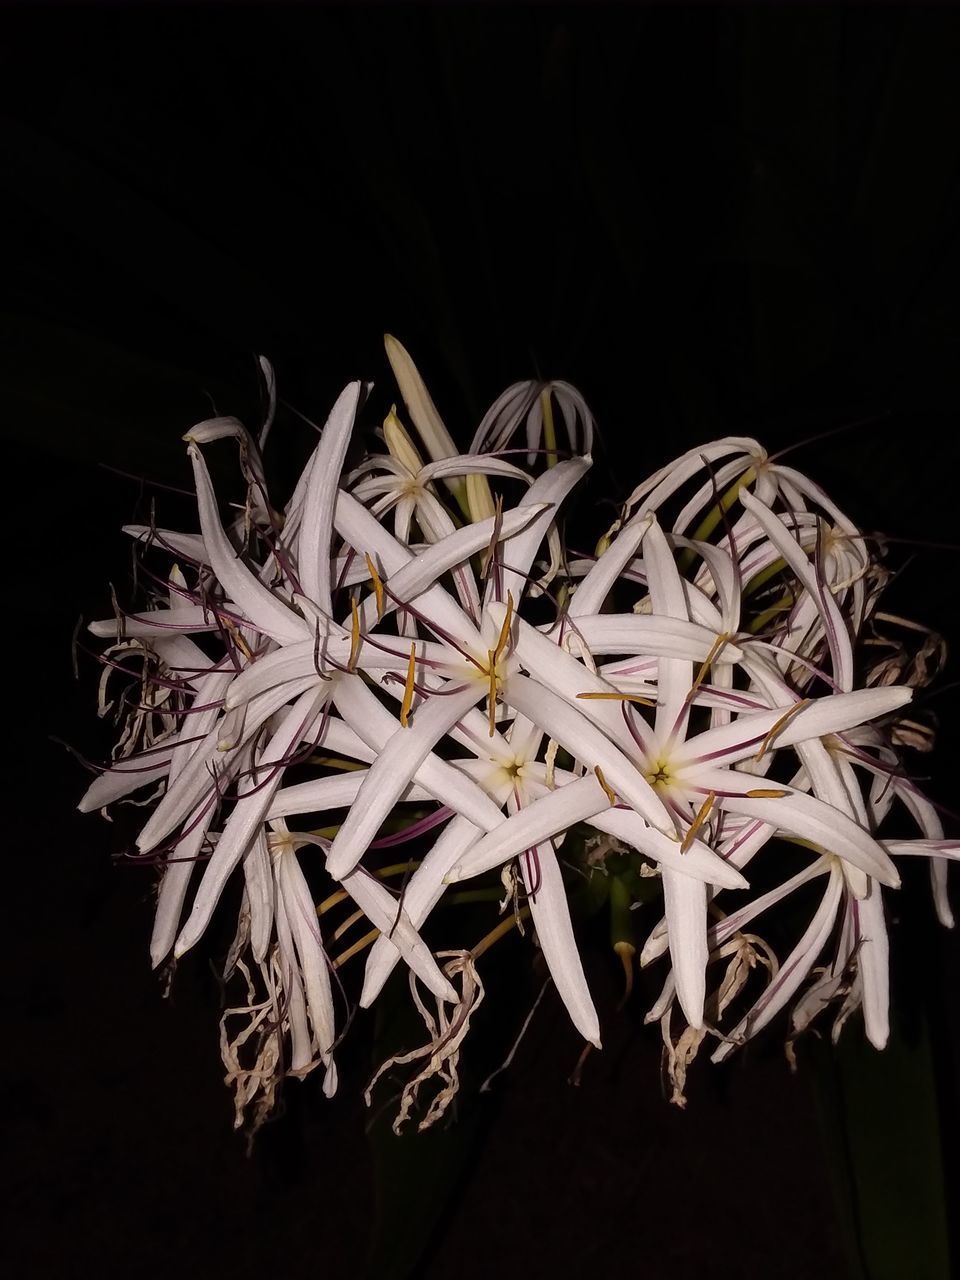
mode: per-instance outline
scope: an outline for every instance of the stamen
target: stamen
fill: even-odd
[[[488,677],[489,681],[488,702],[489,737],[494,738],[496,731],[496,709],[497,689],[496,666],[496,650],[488,650]]]
[[[322,669],[320,663],[320,650],[321,638],[320,621],[317,617],[315,629],[315,635],[313,655],[313,662],[316,673],[321,680],[329,681],[333,678],[327,675]]]
[[[681,855],[687,853],[698,833],[708,818],[716,800],[716,795],[715,791],[710,791],[700,808],[689,828],[681,844],[680,851]]]
[[[411,642],[407,675],[400,715],[400,723],[403,728],[408,727],[408,719],[414,696],[414,690],[416,671],[416,644]]]
[[[729,633],[721,633],[716,638],[705,660],[699,669],[685,700],[687,704],[691,703],[702,683],[710,671],[713,664],[730,639]]]
[[[333,959],[331,964],[334,969],[340,968],[354,956],[358,954],[373,943],[380,935],[380,930],[374,928]]]
[[[507,596],[507,606],[497,645],[492,654],[492,662],[494,666],[501,656],[509,641],[514,608],[512,593],[508,591]]]
[[[347,667],[348,672],[354,671],[361,644],[360,619],[355,598],[351,596],[351,643]]]
[[[634,703],[650,707],[657,705],[653,700],[639,695],[609,691],[591,691],[577,693],[575,698],[585,700],[609,700]]]
[[[377,619],[378,623],[382,619],[384,611],[384,593],[383,584],[372,559],[370,555],[365,552],[365,558],[368,569],[373,582],[377,608]]]
[[[780,789],[753,789],[745,793],[746,798],[781,798],[787,796],[790,792]]]
[[[484,582],[487,578],[491,565],[495,561],[496,548],[500,538],[502,524],[503,504],[502,497],[498,495],[496,499],[493,530],[490,542],[482,557],[480,571],[480,579]]]
[[[601,767],[598,765],[594,767],[594,772],[601,787],[604,791],[611,805],[614,806],[618,803],[616,794],[607,782],[603,774]]]
[[[755,758],[757,762],[761,761],[769,747],[772,740],[783,727],[804,707],[810,705],[811,699],[802,699],[781,716],[772,727],[765,737]]]

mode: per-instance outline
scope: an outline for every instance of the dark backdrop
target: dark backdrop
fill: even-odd
[[[465,1108],[461,1133],[399,1144],[367,1139],[359,1091],[369,1071],[369,1029],[360,1031],[341,1097],[328,1105],[313,1081],[289,1090],[287,1114],[266,1130],[248,1159],[221,1082],[215,1028],[219,989],[202,960],[183,966],[169,1003],[148,968],[150,874],[116,865],[117,833],[72,811],[85,778],[50,733],[97,754],[91,664],[72,682],[69,639],[77,616],[108,613],[107,580],[124,589],[128,564],[118,528],[151,493],[99,464],[174,485],[187,479],[179,435],[212,408],[257,420],[256,353],[271,356],[285,401],[320,420],[347,378],[388,379],[380,337],[389,328],[413,351],[451,428],[464,442],[492,396],[519,376],[562,376],[581,386],[601,421],[595,502],[619,500],[637,479],[690,445],[722,433],[755,433],[773,448],[846,427],[796,456],[867,529],[939,546],[892,545],[896,604],[919,620],[957,636],[958,344],[960,340],[960,19],[948,8],[251,7],[33,6],[3,10],[0,171],[4,229],[2,378],[8,693],[4,921],[9,956],[5,1127],[17,1138],[3,1199],[17,1275],[344,1276],[361,1274],[371,1247],[375,1275],[684,1276],[943,1276],[942,1207],[956,1200],[957,944],[936,929],[921,875],[893,903],[893,974],[902,1017],[888,1054],[865,1053],[855,1024],[839,1060],[812,1046],[791,1078],[775,1035],[721,1072],[695,1071],[688,1112],[676,1113],[660,1097],[656,1031],[641,1029],[642,1003],[617,1016],[618,967],[601,946],[590,953],[607,1045],[575,1089],[567,1084],[579,1047],[558,1005],[547,1002],[497,1091]],[[943,736],[929,788],[956,808],[957,696],[949,687],[932,700]],[[500,998],[517,1026],[527,1005],[501,978]],[[284,410],[291,451],[306,445],[305,429]],[[935,1136],[944,1135],[945,1193]]]

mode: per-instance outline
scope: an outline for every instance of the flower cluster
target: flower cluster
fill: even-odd
[[[568,383],[518,383],[492,405],[466,453],[459,453],[406,350],[390,337],[386,347],[412,432],[392,406],[381,428],[385,450],[346,468],[371,389],[354,381],[340,394],[288,502],[274,505],[262,459],[274,409],[272,370],[263,362],[272,404],[258,439],[233,417],[200,422],[185,438],[195,477],[200,533],[128,525],[156,589],[146,606],[91,625],[105,640],[102,712],[115,678],[127,673],[121,743],[79,806],[98,811],[153,785],[137,850],[163,869],[151,947],[155,967],[185,955],[205,933],[232,878],[242,881],[241,913],[226,972],[245,981],[244,1002],[224,1014],[221,1042],[240,1120],[266,1116],[282,1078],[323,1067],[325,1092],[336,1089],[335,1049],[344,1029],[341,971],[353,956],[366,955],[359,1006],[371,1005],[398,963],[407,966],[430,1043],[396,1061],[424,1061],[402,1098],[405,1117],[427,1079],[440,1087],[421,1125],[431,1122],[457,1089],[457,1057],[483,989],[476,964],[487,944],[434,954],[421,935],[429,916],[467,880],[498,874],[507,888],[502,928],[526,918],[577,1032],[599,1047],[601,1030],[576,943],[570,903],[585,883],[596,885],[622,923],[617,949],[632,976],[631,907],[657,897],[663,914],[639,949],[641,965],[668,956],[669,970],[649,1018],[661,1021],[675,1100],[682,1101],[685,1069],[708,1033],[722,1060],[788,1006],[794,1035],[830,1005],[839,1025],[860,1006],[868,1038],[880,1048],[888,1036],[888,949],[882,890],[898,888],[897,858],[928,857],[939,919],[950,925],[945,862],[960,851],[902,765],[900,747],[923,732],[904,716],[922,665],[899,660],[897,645],[871,668],[862,659],[882,637],[877,601],[885,577],[866,540],[817,485],[746,438],[725,438],[684,454],[637,486],[591,556],[564,546],[561,509],[590,468],[595,423],[584,400]],[[761,915],[801,886],[816,881],[823,895],[800,939],[782,961],[754,931]],[[238,446],[247,499],[224,523],[204,455],[223,438]],[[406,842],[423,854],[397,864],[383,851]]]

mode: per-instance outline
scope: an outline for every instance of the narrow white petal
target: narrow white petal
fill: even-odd
[[[643,542],[644,560],[654,616],[674,618],[683,621],[688,621],[685,593],[673,553],[657,521],[651,517]],[[670,656],[661,661],[658,668],[658,692],[655,725],[656,734],[662,741],[675,728],[683,711],[693,680],[693,668],[689,661]]]
[[[408,728],[397,728],[366,775],[354,805],[350,810],[333,843],[328,858],[328,870],[335,879],[341,879],[356,867],[386,816],[414,778],[419,768],[439,741],[461,717],[483,697],[485,687],[478,681],[457,692],[434,695],[417,709]]]
[[[188,605],[172,609],[154,609],[123,615],[120,623],[115,617],[92,621],[88,626],[89,632],[97,637],[113,639],[120,635],[130,638],[147,638],[172,634],[176,632],[202,633],[216,631],[223,625],[217,621],[213,608],[196,605]],[[231,613],[233,608],[227,607]]]
[[[504,697],[507,702],[536,723],[590,769],[601,768],[607,782],[621,798],[633,807],[650,823],[663,831],[673,831],[674,824],[657,793],[631,761],[579,711],[572,707],[551,690],[527,677],[512,675],[505,683]]]
[[[380,523],[377,518],[350,494],[340,489],[337,496],[334,520],[337,533],[363,557],[368,553],[377,565],[382,577],[392,577],[414,558],[410,549],[391,535]],[[427,617],[428,625],[433,623],[469,645],[480,642],[477,629],[455,600],[440,585],[433,585],[417,597],[417,609]]]
[[[610,800],[594,775],[589,775],[546,794],[520,809],[471,847],[457,865],[450,868],[447,878],[452,882],[468,879],[500,866],[508,860],[556,835],[564,833],[573,825],[609,808]]]
[[[867,895],[852,904],[857,914],[860,937],[860,946],[857,952],[857,965],[862,984],[863,1015],[867,1037],[876,1049],[884,1049],[889,1037],[889,943],[879,883],[871,880]]]
[[[527,883],[528,899],[532,919],[543,954],[554,983],[575,1027],[586,1040],[600,1048],[599,1020],[587,985],[570,915],[567,894],[556,854],[550,844],[539,844],[534,852],[539,868],[539,880],[535,892],[531,892],[531,885]]]
[[[304,498],[303,514],[298,543],[298,569],[303,592],[328,614],[332,611],[331,590],[331,541],[337,492],[363,386],[360,381],[348,383],[340,394],[327,420],[319,443],[315,451]]]
[[[483,830],[493,830],[502,820],[500,809],[478,785],[452,764],[434,754],[429,754],[416,770],[416,781],[430,796],[463,815]],[[398,723],[358,676],[341,677],[334,692],[338,708],[350,726],[374,752],[380,754],[400,727]]]
[[[278,791],[267,814],[267,818],[271,820],[309,813],[318,813],[352,805],[369,770],[365,769],[347,772],[333,776],[310,780],[283,788]],[[416,784],[411,784],[402,795],[399,802],[425,802],[432,798],[426,790]]]
[[[912,700],[912,690],[905,687],[889,686],[821,697],[795,711],[796,702],[758,713],[742,715],[730,724],[711,729],[689,739],[677,748],[672,760],[677,770],[682,771],[688,762],[694,765],[702,761],[722,762],[725,766],[756,756],[773,728],[782,720],[784,725],[770,738],[768,745],[774,749],[796,745],[810,739],[818,739],[862,724],[892,712]]]
[[[706,907],[707,899],[705,886],[701,881],[664,869],[662,878],[669,945],[679,1002],[689,1025],[696,1029],[702,1028],[705,991],[705,974],[708,955]]]
[[[602,699],[578,698],[581,693],[613,693],[615,686],[593,674],[585,665],[523,620],[517,618],[512,626],[515,639],[514,653],[521,664],[539,684],[544,685],[575,706],[579,712],[630,755],[636,753],[637,747],[624,720],[621,702]],[[506,613],[505,605],[493,602],[487,610],[496,629],[502,626]],[[649,736],[646,725],[637,718],[637,733],[643,738]]]
[[[170,758],[174,745],[171,741],[168,752],[152,751],[149,755],[128,757],[97,776],[84,793],[77,807],[81,813],[92,812],[111,804],[150,783],[154,783],[169,774]]]
[[[335,1017],[331,982],[327,958],[323,946],[314,902],[295,853],[290,849],[279,855],[278,882],[300,963],[307,1003],[314,1032],[322,1055],[330,1054],[335,1038]]]
[[[495,529],[495,520],[491,518],[467,525],[408,559],[404,565],[394,572],[387,568],[389,596],[385,602],[385,613],[396,608],[396,601],[413,603],[445,574],[489,546]],[[520,505],[503,513],[500,528],[500,541],[510,540],[547,509],[545,504]],[[364,627],[371,626],[376,617],[376,599],[368,598],[364,603],[361,615]]]
[[[453,1004],[459,1003],[459,999],[454,989],[442,973],[429,949],[420,937],[403,908],[380,881],[359,868],[343,878],[342,887],[347,891],[371,922],[400,954],[411,969],[437,997]]]
[[[578,586],[570,601],[569,615],[576,618],[598,612],[624,570],[634,557],[646,531],[649,522],[646,516],[634,516],[622,529],[607,550],[603,552]]]
[[[717,633],[693,622],[645,614],[603,614],[577,618],[577,630],[593,655],[630,654],[670,657],[701,663],[712,653],[718,637]],[[742,661],[743,652],[736,644],[728,643],[713,657],[716,663],[730,663]]]
[[[310,689],[285,712],[281,723],[258,762],[258,782],[252,783],[250,789],[238,799],[201,880],[191,912],[177,942],[175,953],[178,957],[190,949],[204,932],[229,877],[255,836],[282,780],[284,770],[282,762],[299,743],[321,709],[322,695]]]
[[[892,862],[880,844],[863,828],[843,812],[811,796],[795,791],[779,798],[749,798],[745,796],[724,796],[721,802],[724,809],[761,819],[777,826],[778,830],[786,834],[793,834],[850,863],[889,887],[899,888],[900,879]]]
[[[255,960],[259,963],[265,962],[270,945],[273,928],[276,884],[265,830],[261,830],[251,844],[243,859],[243,870],[247,897],[250,913],[250,947]]]
[[[150,945],[150,954],[153,967],[158,967],[170,953],[178,932],[187,890],[195,868],[199,865],[198,858],[213,814],[212,809],[203,815],[191,815],[195,825],[177,844],[167,861],[159,891]]]
[[[811,600],[815,602],[823,621],[834,669],[833,674],[841,690],[848,691],[853,687],[852,649],[846,623],[834,597],[828,586],[819,580],[812,564],[796,539],[791,536],[782,520],[746,490],[741,490],[739,497],[746,510],[757,519],[772,542],[808,591]]]
[[[122,527],[122,531],[143,544],[161,551],[171,552],[202,564],[209,564],[209,559],[203,537],[197,534],[188,534],[141,524],[129,524]]]
[[[251,739],[258,729],[290,699],[306,692],[315,682],[308,677],[292,686],[269,691],[249,703],[243,725],[243,737],[233,750],[224,753],[219,747],[222,722],[214,725],[201,743],[197,744],[182,771],[172,783],[158,806],[138,836],[138,846],[142,852],[148,852],[159,844],[182,823],[203,797],[209,795],[215,786],[214,773],[221,782],[235,773],[241,755],[240,747]]]
[[[213,570],[228,596],[236,601],[244,615],[256,629],[281,642],[288,643],[303,639],[307,633],[306,624],[284,604],[246,567],[227,537],[220,522],[216,499],[203,457],[198,447],[192,444],[187,449],[193,465],[201,527]]]
[[[537,552],[556,514],[565,498],[592,465],[592,460],[588,457],[563,461],[537,478],[526,496],[525,505],[547,504],[552,510],[545,510],[511,541],[508,553],[504,555],[505,564],[501,576],[501,598],[505,600],[509,592],[518,601],[527,587],[527,578]],[[493,598],[493,576],[486,595],[488,604]]]
[[[415,928],[419,928],[444,893],[448,870],[482,834],[475,825],[459,815],[448,824],[412,875],[403,892],[403,907]],[[362,1007],[370,1007],[401,956],[388,936],[381,935],[374,944],[368,957],[360,1001]],[[504,788],[500,799],[505,801],[508,788]]]

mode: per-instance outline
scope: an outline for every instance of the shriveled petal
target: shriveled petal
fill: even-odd
[[[835,866],[831,871],[824,897],[806,931],[757,1002],[730,1034],[730,1039],[714,1052],[711,1061],[718,1062],[728,1057],[743,1040],[752,1036],[764,1026],[785,1006],[809,973],[820,954],[834,925],[843,890],[843,876]]]

